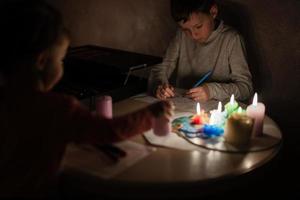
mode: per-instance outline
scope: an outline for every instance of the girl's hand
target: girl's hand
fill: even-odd
[[[209,91],[207,87],[207,86],[204,85],[202,86],[190,89],[186,94],[187,97],[193,99],[195,101],[201,101],[205,102],[209,100]]]
[[[166,100],[168,98],[174,97],[175,95],[173,86],[172,86],[168,84],[162,84],[164,85],[159,85],[157,89],[155,94],[156,98],[160,99],[161,100]]]

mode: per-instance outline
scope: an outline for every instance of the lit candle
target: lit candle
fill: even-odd
[[[211,115],[209,120],[209,124],[212,125],[223,126],[225,122],[225,113],[222,112],[222,103],[220,102],[219,101],[217,110],[214,110],[210,111]]]
[[[235,101],[234,96],[233,94],[230,99],[230,103],[229,101],[225,106],[225,109],[227,113],[227,116],[230,116],[235,111],[238,109],[238,103]]]
[[[248,144],[251,138],[251,134],[252,134],[254,120],[250,117],[246,116],[248,115],[238,113],[234,113],[227,119],[225,127],[224,136],[225,141],[238,147],[243,146]]]
[[[265,114],[265,105],[262,103],[258,102],[258,99],[257,94],[256,92],[253,99],[253,103],[247,107],[246,112],[247,116],[252,117],[254,120],[254,125],[253,129],[252,136],[261,136],[263,133],[263,122]]]
[[[194,116],[193,116],[192,120],[192,124],[198,124],[198,125],[203,123],[201,115],[201,110],[200,103],[198,102],[196,108],[196,112],[198,113]]]

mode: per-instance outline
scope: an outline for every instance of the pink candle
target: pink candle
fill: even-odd
[[[103,118],[112,119],[112,97],[110,96],[99,96],[101,97],[97,97],[96,102],[96,111],[97,115]]]
[[[171,124],[169,120],[164,117],[157,117],[159,118],[155,118],[153,122],[153,130],[154,134],[160,136],[164,136],[171,132]]]
[[[261,136],[263,133],[263,124],[265,113],[265,105],[262,103],[258,102],[257,98],[257,94],[256,92],[253,99],[253,103],[247,107],[246,112],[247,116],[248,116],[254,119],[254,124],[252,134],[252,136]]]

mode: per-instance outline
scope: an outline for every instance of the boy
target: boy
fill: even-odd
[[[173,18],[178,24],[180,28],[171,42],[162,63],[153,67],[149,79],[149,92],[156,97],[160,99],[166,99],[174,96],[174,87],[183,88],[188,89],[186,96],[196,101],[207,101],[211,99],[222,101],[228,99],[233,93],[236,99],[241,101],[246,100],[252,95],[253,86],[252,85],[251,76],[246,59],[244,44],[240,35],[230,27],[226,26],[223,22],[217,18],[218,8],[214,0],[171,0],[171,13]],[[194,87],[195,83],[208,72],[212,72],[204,84]]]

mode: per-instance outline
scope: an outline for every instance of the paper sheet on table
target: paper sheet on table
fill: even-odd
[[[126,152],[126,157],[122,158],[116,162],[112,160],[106,155],[102,152],[98,150],[94,147],[89,145],[79,145],[73,144],[68,146],[63,162],[63,168],[77,170],[95,176],[105,179],[110,179],[117,175],[144,158],[149,155],[154,151],[156,151],[156,148],[143,145],[135,142],[129,141],[124,141],[119,143],[113,144]]]
[[[196,102],[191,99],[184,97],[184,95],[186,92],[186,90],[185,89],[175,88],[175,97],[168,99],[168,100],[172,101],[175,106],[176,110],[181,111],[191,112],[196,113],[196,106],[197,102]],[[157,99],[157,98],[150,96],[145,93],[143,93],[132,97],[132,99],[148,103],[154,103],[160,100]],[[218,103],[219,102],[215,100],[211,100],[207,102],[200,102],[201,108],[208,112],[209,111],[215,109],[217,109]]]

